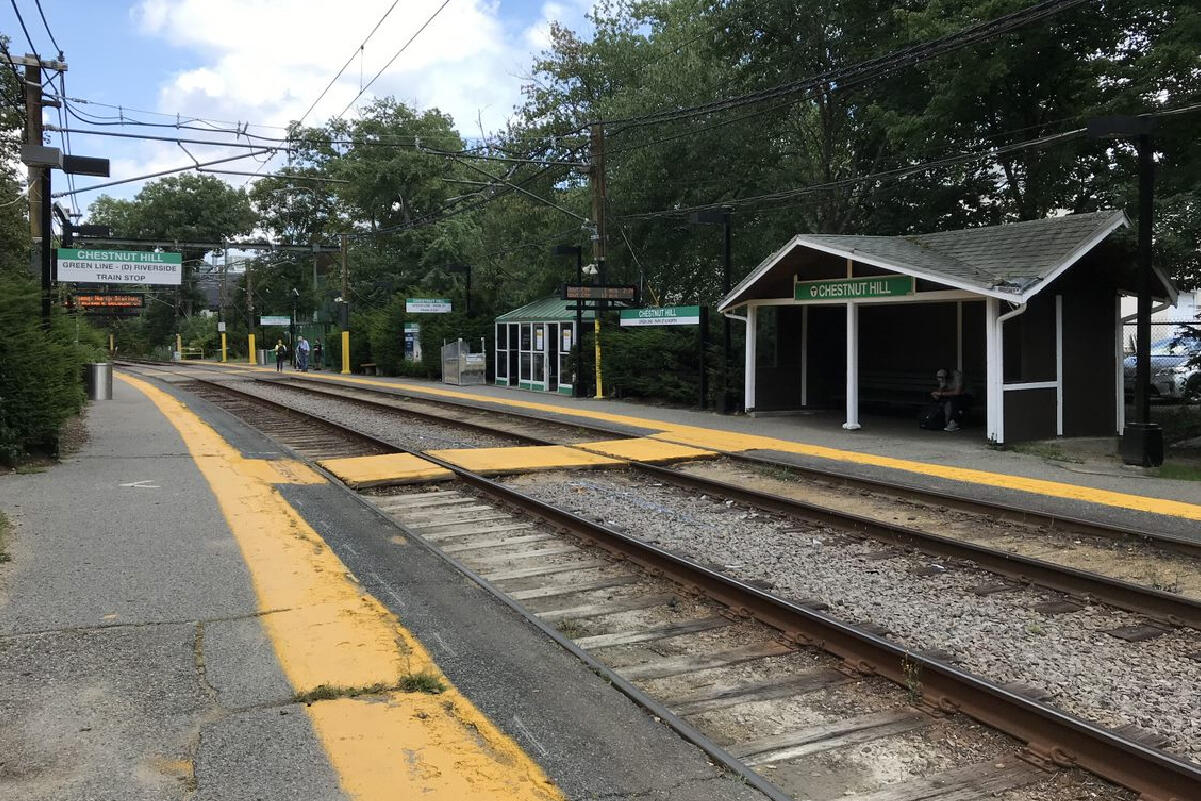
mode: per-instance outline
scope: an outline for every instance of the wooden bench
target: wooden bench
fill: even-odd
[[[378,375],[377,363],[364,363],[360,365],[360,373],[364,375],[373,376]]]
[[[864,370],[859,373],[859,398],[861,407],[916,412],[933,402],[930,395],[938,384],[933,370],[928,373],[902,370]],[[967,404],[969,413],[977,407],[976,400],[984,397],[982,384],[977,386],[968,381],[965,389],[970,398]],[[840,404],[845,402],[845,393],[839,393],[836,399]]]

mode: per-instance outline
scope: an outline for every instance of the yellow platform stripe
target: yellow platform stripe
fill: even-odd
[[[401,484],[452,479],[455,473],[410,453],[391,453],[368,456],[335,459],[320,461],[320,465],[350,486],[355,488],[394,484]]]
[[[320,687],[353,688],[379,684],[392,687],[403,677],[426,672],[449,687],[440,695],[387,691],[366,696],[314,701],[306,710],[345,792],[364,801],[404,798],[456,801],[469,798],[490,801],[561,801],[563,796],[537,765],[446,679],[423,646],[378,600],[364,591],[320,536],[277,491],[256,461],[245,458],[177,399],[141,380],[119,374],[119,378],[147,396],[178,431],[215,496],[251,574],[263,625],[285,675],[298,694]]]
[[[486,448],[445,449],[425,451],[429,455],[483,475],[588,467],[612,466],[621,464],[619,460],[567,446],[552,445],[548,446],[525,446]]]
[[[312,373],[307,376],[322,380],[400,389],[414,394],[490,403],[557,415],[595,419],[652,431],[655,438],[719,451],[772,450],[810,455],[829,460],[885,467],[928,476],[1019,491],[1043,496],[1082,501],[1112,507],[1201,521],[1201,504],[1106,490],[1083,485],[875,455],[870,453],[812,445],[769,437],[694,426],[672,424],[664,421],[596,411],[577,407],[563,407],[516,398],[496,398],[395,380],[383,381],[366,378]],[[225,365],[240,370],[261,370],[247,365]]]
[[[661,463],[717,457],[716,451],[672,443],[648,437],[580,443],[571,446],[621,459],[649,463]]]

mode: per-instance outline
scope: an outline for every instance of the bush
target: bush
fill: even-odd
[[[56,454],[60,427],[66,419],[80,410],[83,403],[82,366],[85,362],[107,359],[101,344],[102,336],[83,321],[68,318],[58,311],[49,332],[42,328],[40,312],[40,288],[33,280],[22,276],[2,276],[0,280],[0,462],[9,464],[34,449]]]

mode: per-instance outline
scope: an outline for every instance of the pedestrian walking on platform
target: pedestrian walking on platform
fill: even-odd
[[[303,372],[308,372],[308,363],[311,347],[307,340],[302,336],[298,338],[297,351],[297,368]]]
[[[277,371],[282,371],[283,365],[287,355],[287,348],[282,341],[282,339],[279,339],[275,347],[276,365]]]
[[[318,370],[322,369],[323,363],[323,346],[321,341],[319,338],[315,343],[312,350],[313,363],[314,369]]]

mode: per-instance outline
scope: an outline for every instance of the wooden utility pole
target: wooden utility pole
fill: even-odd
[[[42,68],[36,56],[27,54],[24,70],[24,95],[26,114],[26,124],[25,128],[26,144],[42,146],[44,133],[42,115]],[[50,168],[39,166],[28,166],[28,192],[30,233],[35,244],[42,240],[42,175]]]
[[[348,256],[348,234],[341,234],[340,240],[341,248],[341,268],[342,300],[341,309],[342,313],[341,348],[342,363],[341,368],[341,374],[348,376],[351,372],[349,319],[349,279]]]
[[[593,234],[593,257],[597,272],[597,282],[602,286],[607,285],[606,256],[606,236],[605,219],[606,191],[604,149],[604,123],[596,122],[590,126],[590,166],[589,171],[594,229]],[[603,298],[597,301],[594,320],[595,374],[597,398],[604,398],[603,385],[601,334],[601,325],[602,313],[608,306]]]

